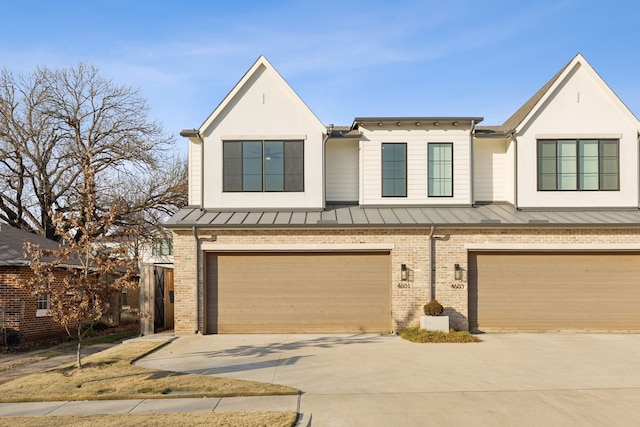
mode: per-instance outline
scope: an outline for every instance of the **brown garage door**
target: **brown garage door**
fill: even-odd
[[[640,254],[623,253],[471,253],[469,259],[469,321],[471,330],[595,330],[640,330]]]
[[[298,333],[389,332],[391,328],[390,258],[388,253],[226,253],[222,254],[210,253],[206,257],[207,295],[207,333]]]

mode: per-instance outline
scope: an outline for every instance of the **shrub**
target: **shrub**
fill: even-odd
[[[444,307],[436,300],[430,300],[424,307],[424,311],[425,315],[430,316],[439,316],[443,313],[444,309]]]

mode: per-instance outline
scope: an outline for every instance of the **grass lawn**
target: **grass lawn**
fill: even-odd
[[[83,358],[84,368],[79,373],[72,362],[41,373],[27,375],[0,385],[0,402],[51,401],[193,397],[212,397],[282,395],[298,394],[298,390],[286,386],[198,375],[160,371],[134,366],[133,361],[163,345],[163,342],[138,341],[124,343],[98,353]],[[57,426],[116,427],[132,425],[149,425],[161,427],[190,426],[222,426],[245,427],[254,426],[293,427],[297,419],[297,412],[264,412],[220,412],[108,415],[100,415],[29,417],[0,417],[0,426],[14,427]],[[57,348],[52,354],[37,356],[43,358],[65,352]],[[6,364],[8,369],[21,359]],[[177,395],[171,392],[183,392]]]
[[[426,331],[417,326],[413,327],[409,327],[401,330],[399,335],[406,340],[418,343],[464,343],[479,342],[480,340],[475,336],[465,331],[457,331],[451,330],[448,334],[440,331]]]
[[[131,399],[177,397],[173,392],[180,392],[179,397],[218,397],[298,394],[297,389],[280,385],[238,380],[209,376],[153,370],[132,365],[133,361],[165,344],[161,342],[145,341],[136,341],[120,344],[101,352],[83,358],[83,369],[77,372],[74,364],[63,365],[47,371],[18,378],[0,385],[0,402],[97,400],[104,399]]]

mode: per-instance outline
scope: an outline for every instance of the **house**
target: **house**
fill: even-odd
[[[442,303],[454,329],[476,331],[532,331],[555,330],[610,331],[640,331],[640,202],[639,147],[640,122],[581,55],[577,55],[501,126],[483,126],[481,117],[357,117],[350,126],[324,126],[265,58],[260,57],[199,128],[183,130],[189,146],[189,206],[179,211],[165,225],[174,232],[175,333],[277,333],[392,332],[417,323],[424,304],[434,298]]]
[[[50,308],[48,294],[39,299],[17,285],[19,280],[29,277],[32,273],[29,267],[29,262],[23,255],[24,243],[28,242],[39,245],[40,247],[54,250],[58,248],[58,244],[45,238],[4,224],[0,224],[0,319],[2,331],[2,345],[13,345],[45,339],[68,336],[66,330],[60,325],[54,322],[48,314]]]
[[[51,294],[46,294],[39,297],[34,296],[27,290],[19,286],[20,281],[33,277],[33,273],[29,265],[29,260],[24,255],[24,244],[27,242],[38,246],[42,249],[59,250],[59,243],[6,224],[0,224],[0,321],[1,333],[0,337],[2,345],[9,346],[42,340],[59,338],[69,336],[64,326],[53,321],[51,314]],[[120,318],[123,310],[133,308],[136,312],[138,305],[138,289],[128,290],[124,287],[121,292],[109,297],[109,310],[104,314],[103,321],[109,324],[116,325],[120,323]],[[81,264],[75,259],[71,259],[67,264],[58,268],[53,280],[45,285],[47,286],[62,280],[69,274],[69,269],[80,268]]]

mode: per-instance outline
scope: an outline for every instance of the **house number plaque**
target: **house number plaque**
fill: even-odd
[[[406,282],[402,282],[398,283],[397,287],[401,289],[407,289],[411,287],[410,283]]]

